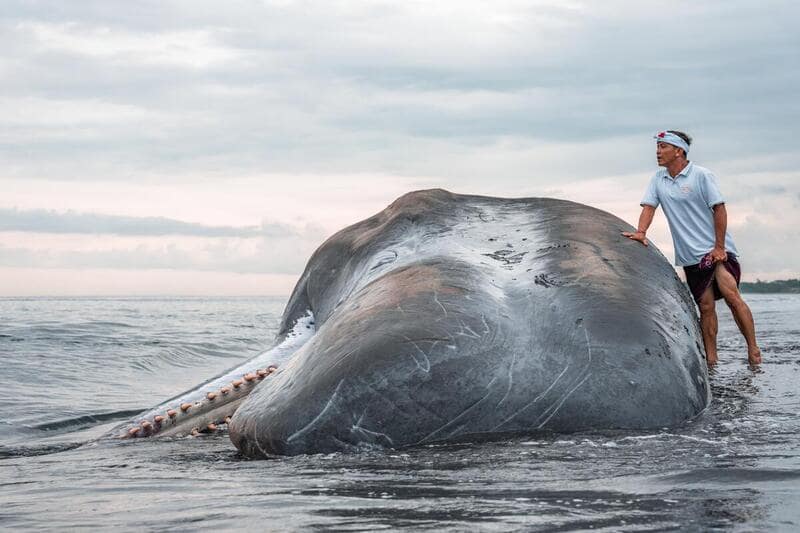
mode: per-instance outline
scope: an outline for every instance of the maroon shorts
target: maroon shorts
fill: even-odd
[[[700,264],[683,267],[691,293],[698,305],[703,294],[710,285],[713,285],[714,300],[722,299],[722,295],[720,291],[714,275],[716,268],[701,269]],[[740,282],[741,272],[741,268],[736,258],[733,254],[728,254],[728,259],[722,264],[726,269],[734,278],[738,287]]]

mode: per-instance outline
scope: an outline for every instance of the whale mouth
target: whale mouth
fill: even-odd
[[[159,436],[183,436],[216,431],[220,425],[227,424],[240,404],[252,391],[259,382],[276,371],[277,367],[273,365],[266,368],[261,368],[247,373],[214,391],[207,392],[205,397],[192,402],[182,402],[175,408],[169,407],[157,414],[142,417],[138,425],[133,425],[119,437],[132,438]]]
[[[256,389],[259,384],[277,372],[279,365],[284,363],[312,337],[316,331],[313,313],[308,311],[306,315],[299,318],[292,329],[273,347],[265,352],[182,394],[166,401],[111,431],[111,436],[124,439],[154,437],[181,437],[214,432],[227,424],[241,403]]]

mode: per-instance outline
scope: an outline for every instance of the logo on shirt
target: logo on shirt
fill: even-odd
[[[681,193],[685,195],[691,194],[692,190],[690,187],[686,186],[681,186],[680,189]]]

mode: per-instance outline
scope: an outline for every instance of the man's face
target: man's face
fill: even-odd
[[[656,147],[656,152],[657,162],[659,166],[667,167],[676,159],[682,155],[682,149],[668,143],[662,142],[657,142]]]

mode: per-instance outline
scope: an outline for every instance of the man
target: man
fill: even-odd
[[[699,307],[702,335],[709,367],[715,365],[718,359],[716,346],[717,324],[715,301],[723,297],[733,315],[735,321],[747,343],[749,364],[754,365],[761,364],[761,353],[756,343],[754,322],[750,309],[739,294],[740,266],[737,260],[738,252],[727,229],[727,215],[724,200],[719,190],[716,178],[709,170],[694,164],[687,159],[691,136],[679,131],[667,130],[655,135],[657,163],[662,167],[652,178],[641,204],[642,208],[636,232],[624,232],[623,235],[647,246],[646,232],[650,225],[657,207],[662,204],[674,243],[676,265],[684,267],[688,285]]]

